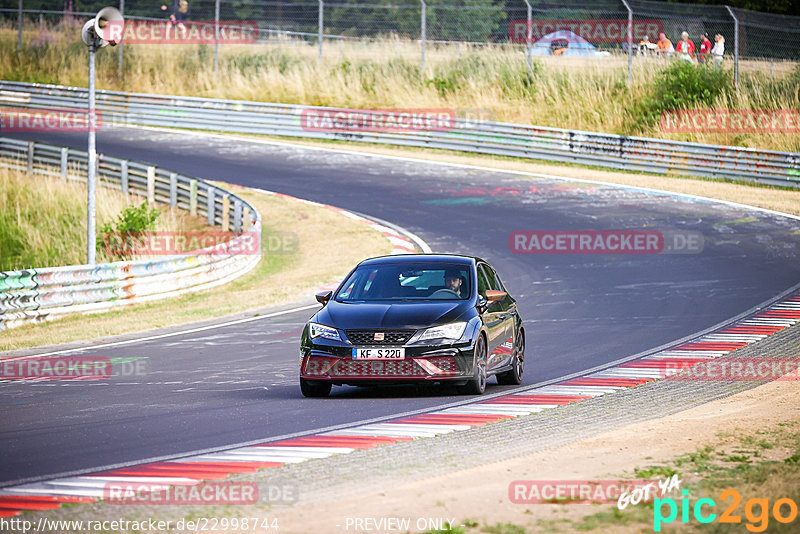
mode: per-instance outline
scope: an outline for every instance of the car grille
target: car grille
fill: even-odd
[[[311,376],[348,377],[366,378],[375,377],[427,377],[435,374],[443,376],[457,374],[459,370],[453,357],[438,357],[423,359],[411,359],[392,361],[351,360],[336,358],[311,356],[306,363],[305,374]]]
[[[347,338],[355,345],[402,345],[406,343],[416,331],[414,330],[345,330]],[[374,338],[376,333],[384,333],[384,339],[376,341]]]

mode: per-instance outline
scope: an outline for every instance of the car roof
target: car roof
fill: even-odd
[[[459,264],[471,265],[477,261],[484,261],[477,257],[451,254],[401,254],[399,255],[391,255],[372,258],[362,261],[359,265],[395,264],[402,263],[419,263],[421,262],[434,264],[438,263]]]

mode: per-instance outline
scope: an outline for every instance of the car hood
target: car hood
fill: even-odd
[[[332,300],[321,310],[316,315],[316,321],[331,326],[341,329],[412,329],[417,329],[452,322],[459,319],[467,320],[466,314],[471,307],[470,301],[423,302],[411,302],[383,303],[371,302],[343,303]]]

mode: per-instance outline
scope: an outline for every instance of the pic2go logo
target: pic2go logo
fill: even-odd
[[[692,506],[688,498],[689,490],[682,490],[683,497],[680,506],[681,522],[685,524],[690,523],[690,510],[695,520],[702,524],[707,524],[712,522],[738,524],[742,522],[741,515],[734,515],[742,501],[741,493],[731,488],[720,493],[719,501],[733,500],[719,516],[711,511],[718,505],[713,499],[703,498],[696,500]],[[762,532],[768,528],[770,512],[779,523],[786,524],[793,522],[798,516],[798,504],[788,498],[782,498],[775,500],[770,510],[769,499],[763,498],[750,498],[745,504],[744,513],[748,522],[744,525],[749,532]],[[661,532],[663,525],[672,523],[677,520],[679,509],[678,504],[674,498],[655,498],[654,503],[654,509],[653,528],[654,532]],[[668,515],[665,516],[665,505],[668,509]]]

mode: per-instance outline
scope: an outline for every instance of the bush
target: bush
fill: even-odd
[[[632,116],[627,129],[631,132],[640,132],[655,125],[663,112],[707,106],[712,106],[717,97],[731,90],[732,84],[730,73],[722,69],[704,65],[696,66],[687,61],[679,60],[658,73],[648,92],[637,105],[632,106]]]
[[[97,250],[104,250],[109,235],[122,236],[134,238],[141,235],[146,232],[154,231],[156,227],[156,222],[160,214],[159,210],[155,208],[148,208],[147,202],[143,202],[140,206],[130,205],[125,208],[118,216],[117,220],[103,224],[100,229],[96,238],[96,246]],[[120,259],[130,259],[130,257],[122,254]]]

